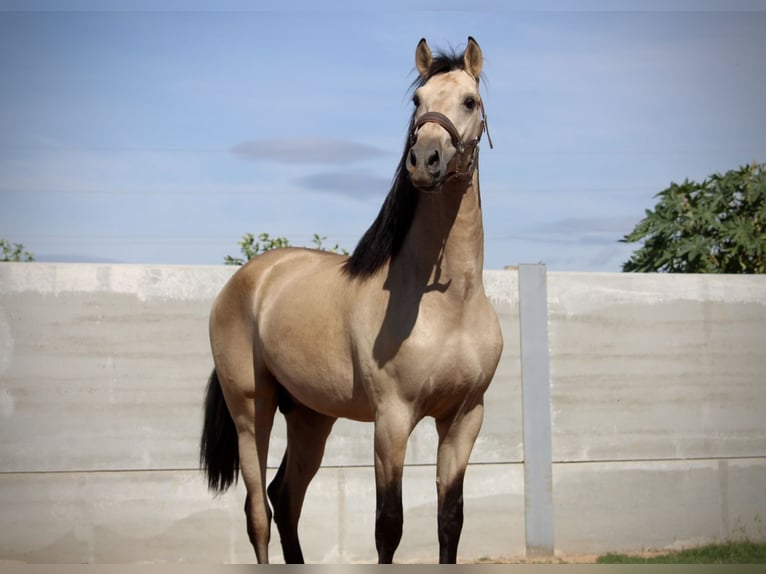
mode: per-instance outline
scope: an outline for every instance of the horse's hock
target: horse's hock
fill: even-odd
[[[737,537],[765,540],[766,423],[764,419],[766,356],[766,277],[757,276],[546,273],[547,287],[552,515],[525,505],[525,466],[522,406],[518,271],[485,271],[485,286],[501,321],[506,348],[487,396],[485,421],[467,472],[461,560],[526,554],[528,522],[543,536],[551,519],[556,554],[581,554],[684,546]],[[210,302],[234,268],[2,263],[0,275],[0,560],[59,563],[173,561],[206,562],[252,562],[253,556],[242,521],[243,489],[212,499],[198,468],[198,443],[205,375],[212,365],[206,333]],[[301,526],[306,560],[325,563],[374,561],[374,493],[371,425],[338,421],[330,439],[322,468],[308,492]],[[435,561],[434,426],[423,420],[409,442],[404,483],[405,532],[396,558],[401,561]],[[269,475],[273,475],[285,442],[279,418],[272,441]],[[277,535],[271,540],[273,558],[280,560]]]

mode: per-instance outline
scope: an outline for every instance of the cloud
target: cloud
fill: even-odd
[[[297,180],[298,185],[314,191],[331,192],[359,199],[378,198],[382,199],[390,188],[391,184],[390,178],[381,177],[367,170],[355,169],[353,170],[322,172],[302,177]]]
[[[373,146],[349,140],[325,138],[307,138],[264,139],[245,141],[231,148],[231,152],[238,157],[253,161],[266,161],[293,164],[349,164],[381,156],[387,152]]]

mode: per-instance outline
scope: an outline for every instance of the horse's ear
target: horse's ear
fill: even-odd
[[[478,80],[482,71],[483,59],[481,49],[473,37],[469,36],[467,46],[464,55],[464,60],[465,70],[475,78]]]
[[[432,61],[432,54],[425,38],[421,38],[416,49],[416,56],[415,58],[417,70],[423,78],[427,77]]]

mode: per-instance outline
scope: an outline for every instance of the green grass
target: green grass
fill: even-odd
[[[743,564],[766,563],[766,543],[760,543],[748,541],[742,541],[708,545],[649,557],[620,554],[607,554],[598,558],[596,563],[603,564]]]

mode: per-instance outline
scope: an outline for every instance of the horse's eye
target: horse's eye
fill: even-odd
[[[416,95],[415,95],[412,100],[413,104],[417,109],[420,105],[420,100],[418,96]]]
[[[474,97],[469,96],[465,98],[464,102],[464,106],[469,110],[473,110],[474,109],[476,105],[476,101]]]

